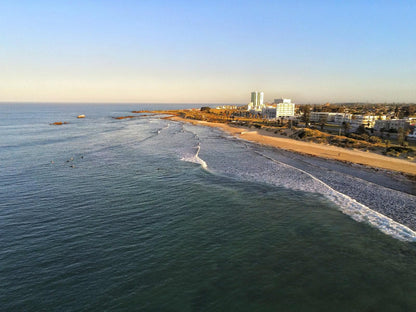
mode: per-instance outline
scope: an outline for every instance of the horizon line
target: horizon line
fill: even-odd
[[[77,105],[82,104],[88,104],[95,105],[99,104],[104,105],[136,105],[140,104],[153,105],[163,104],[164,105],[229,105],[247,105],[248,103],[222,102],[91,102],[87,101],[85,102],[77,101],[71,102],[73,101],[0,101],[0,105],[9,104],[73,104]],[[347,104],[383,104],[387,105],[390,104],[394,104],[409,105],[416,104],[416,102],[391,102],[383,101],[385,102],[376,101],[372,102],[368,101],[351,101],[333,102],[326,101],[322,102],[296,103],[293,104],[297,105],[324,105],[329,103],[334,105]],[[274,102],[269,102],[272,104]],[[268,102],[265,103],[268,104]]]

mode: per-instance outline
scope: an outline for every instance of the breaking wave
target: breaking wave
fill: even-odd
[[[355,221],[368,223],[377,228],[384,233],[401,240],[412,241],[416,241],[416,232],[384,215],[373,210],[342,193],[337,191],[322,181],[307,172],[303,170],[278,161],[257,151],[256,153],[267,159],[280,165],[290,167],[311,178],[315,182],[323,188],[318,187],[320,193],[340,207],[340,211],[354,219]],[[311,191],[303,183],[294,188],[304,191]]]
[[[196,152],[194,155],[186,156],[182,157],[181,160],[193,163],[200,164],[202,168],[207,169],[208,167],[207,163],[202,159],[199,156],[200,149],[200,145],[199,144],[196,148]]]

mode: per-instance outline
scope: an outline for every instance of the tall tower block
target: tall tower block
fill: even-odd
[[[252,92],[251,95],[251,102],[255,110],[261,110],[263,107],[264,93],[262,92]]]
[[[258,108],[257,107],[258,97],[258,93],[256,92],[251,92],[251,102],[253,106],[254,109]]]
[[[260,109],[263,105],[264,96],[264,92],[259,92],[258,95],[258,106]]]

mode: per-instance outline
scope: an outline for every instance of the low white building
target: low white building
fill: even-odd
[[[375,130],[382,130],[380,129],[389,130],[391,129],[398,130],[399,128],[408,129],[411,123],[411,119],[389,119],[385,120],[376,120],[374,127]]]
[[[352,114],[344,113],[336,113],[334,117],[334,123],[340,125],[341,125],[345,122],[350,122],[352,117]]]
[[[310,122],[314,122],[316,123],[326,119],[327,122],[333,122],[335,113],[323,112],[311,112],[310,115]]]
[[[276,119],[276,105],[265,105],[262,111],[262,116],[267,119],[272,120]]]
[[[328,123],[332,123],[340,125],[344,122],[350,122],[351,120],[352,115],[350,114],[342,113],[322,112],[311,112],[310,115],[310,121],[313,122],[319,122],[326,119],[327,124]]]
[[[230,109],[228,110],[233,109],[237,109],[237,105],[223,105],[221,106],[217,106],[214,108],[219,109]]]
[[[364,125],[364,127],[369,128],[374,128],[375,123],[379,118],[379,116],[367,115],[353,115],[351,118],[350,125],[351,123],[351,129],[357,129],[359,126]]]
[[[291,99],[282,99],[282,102],[276,104],[276,118],[287,117],[291,117],[295,115],[295,103],[293,103],[292,104]]]

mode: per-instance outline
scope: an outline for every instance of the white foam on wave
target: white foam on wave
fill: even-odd
[[[280,165],[288,167],[298,171],[306,175],[323,187],[324,188],[319,188],[319,192],[340,207],[340,211],[359,222],[365,222],[377,228],[384,233],[400,240],[416,242],[416,232],[384,215],[373,210],[358,202],[354,199],[342,193],[337,191],[322,181],[307,172],[303,170],[278,161],[259,152],[255,152],[269,160]],[[298,190],[308,191],[307,188],[300,186]]]
[[[201,148],[200,143],[200,139],[197,133],[190,131],[186,129],[185,128],[183,123],[180,123],[181,127],[180,133],[187,134],[191,135],[196,142],[198,142],[196,146],[191,148],[193,152],[195,149],[196,151],[195,153],[187,152],[181,157],[181,161],[184,161],[194,163],[201,165],[201,167],[207,170],[208,169],[208,165],[207,164],[204,160],[199,157],[200,150]],[[181,151],[182,154],[185,151]]]
[[[197,149],[196,154],[182,157],[181,160],[184,161],[193,163],[200,164],[202,168],[207,169],[208,167],[207,163],[202,159],[199,156],[200,149],[200,145],[199,145],[195,148]]]

